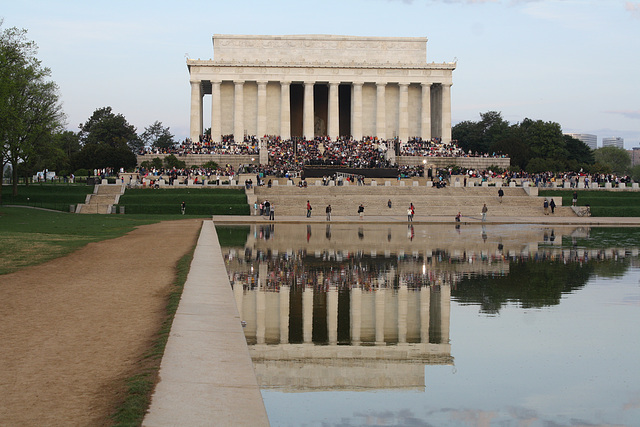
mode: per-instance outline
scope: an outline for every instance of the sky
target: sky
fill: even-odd
[[[428,37],[426,62],[457,62],[452,89],[452,120],[454,125],[464,120],[479,121],[481,112],[497,111],[512,125],[526,118],[560,123],[564,133],[588,133],[597,135],[599,147],[603,137],[623,137],[627,149],[640,146],[640,1],[608,0],[328,0],[312,2],[301,0],[211,0],[207,1],[87,0],[0,0],[0,19],[5,19],[1,29],[16,27],[28,30],[27,37],[38,45],[38,58],[52,71],[51,78],[58,84],[68,129],[76,131],[97,109],[109,106],[136,127],[139,134],[156,121],[160,121],[180,141],[189,135],[190,89],[186,59],[211,59],[213,55],[212,35],[217,34],[287,35],[312,34],[393,37]]]

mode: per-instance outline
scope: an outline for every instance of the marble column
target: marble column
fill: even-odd
[[[386,289],[380,287],[375,290],[375,339],[376,345],[385,345],[385,333],[384,329],[385,323],[385,303]]]
[[[353,90],[353,96],[352,100],[353,106],[352,115],[351,132],[355,140],[362,140],[363,136],[363,132],[362,101],[362,92],[363,82],[354,82],[352,86]]]
[[[303,320],[303,343],[312,343],[313,316],[313,303],[314,291],[313,287],[308,287],[303,290],[302,302]]]
[[[381,140],[386,140],[386,104],[385,95],[386,83],[377,83],[376,104],[376,136]]]
[[[327,321],[328,339],[330,345],[337,345],[338,327],[338,291],[337,286],[331,285],[327,293]]]
[[[359,345],[361,342],[362,311],[362,288],[356,287],[351,289],[350,317],[350,327],[351,341],[352,345]]]
[[[257,111],[257,137],[261,138],[266,135],[267,125],[267,81],[258,81],[258,91],[257,96],[258,100]]]
[[[398,135],[399,141],[402,143],[407,143],[409,136],[409,122],[408,99],[408,83],[399,83],[399,113],[398,120],[399,118]]]
[[[259,287],[256,292],[256,340],[257,344],[265,344],[266,322],[266,293],[262,287]]]
[[[190,80],[191,88],[191,101],[190,124],[190,138],[195,142],[199,141],[199,137],[203,132],[203,109],[202,100],[203,94],[201,81],[197,80],[198,81]]]
[[[243,97],[244,87],[244,81],[234,81],[234,142],[242,142],[244,139],[244,102]]]
[[[222,138],[221,121],[221,94],[220,92],[221,82],[211,81],[212,89],[211,112],[211,136],[213,142],[220,142]]]
[[[290,118],[290,81],[281,81],[281,90],[280,113],[280,136],[282,140],[287,140],[291,139]]]
[[[442,344],[449,344],[450,336],[450,310],[451,286],[447,284],[448,285],[441,285],[440,297],[440,301],[441,309],[440,308],[441,316],[440,322],[441,324],[441,334]]]
[[[430,310],[431,286],[422,286],[420,289],[420,329],[421,343],[429,343],[430,314]]]
[[[451,143],[451,124],[452,120],[451,115],[451,84],[442,84],[442,129],[441,134],[443,143]]]
[[[280,334],[280,344],[288,344],[289,329],[290,309],[290,287],[287,285],[283,285],[279,291],[279,314],[280,322],[279,320]]]
[[[398,306],[397,310],[398,338],[398,343],[403,344],[407,342],[407,325],[408,303],[408,289],[406,283],[401,283],[397,294],[397,298]]]
[[[314,82],[304,82],[304,94],[303,117],[303,137],[309,140],[313,140],[315,135],[314,134],[315,121],[314,108]]]
[[[422,90],[421,109],[421,118],[420,116],[421,124],[421,133],[420,135],[423,141],[427,141],[431,140],[431,83],[421,83]]]
[[[329,82],[328,103],[328,136],[334,141],[338,139],[339,135],[339,97],[338,92],[339,83],[335,82]]]

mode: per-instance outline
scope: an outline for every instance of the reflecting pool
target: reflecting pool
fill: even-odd
[[[640,425],[640,273],[638,256],[640,229],[526,225],[481,225],[272,224],[216,227],[271,426],[511,426]]]

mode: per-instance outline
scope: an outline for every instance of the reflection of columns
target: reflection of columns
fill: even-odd
[[[266,317],[266,293],[262,287],[259,287],[256,292],[256,340],[257,344],[265,344]]]
[[[220,142],[222,133],[221,126],[221,103],[220,88],[221,82],[217,82],[211,81],[212,89],[211,112],[211,137],[213,142]]]
[[[351,341],[353,345],[359,345],[361,341],[362,308],[362,288],[356,287],[351,289],[351,311],[350,315],[351,323]]]
[[[376,136],[381,140],[386,140],[386,112],[385,91],[386,83],[377,83],[376,106]]]
[[[362,140],[363,136],[362,123],[362,91],[363,83],[359,82],[353,82],[353,94],[352,129],[351,133],[352,133],[354,140]]]
[[[280,330],[280,343],[284,344],[288,343],[289,328],[290,308],[289,309],[290,302],[290,289],[288,285],[283,285],[279,291],[280,302],[279,307],[279,312],[280,318],[279,322]]]
[[[335,285],[331,285],[327,292],[327,324],[329,344],[333,345],[337,345],[338,319],[338,290]]]
[[[281,83],[280,120],[280,135],[282,140],[287,140],[291,138],[290,129],[290,81],[282,81]]]
[[[398,292],[398,307],[397,311],[398,331],[398,343],[406,343],[407,329],[407,321],[408,299],[408,291],[406,283],[401,283]]]
[[[304,288],[303,293],[302,299],[303,322],[303,342],[308,343],[312,342],[313,311],[313,305],[314,289],[311,287],[307,288]]]
[[[451,141],[451,84],[442,84],[442,129],[441,134],[443,143],[450,143]]]
[[[313,95],[314,87],[314,82],[304,82],[304,94],[303,117],[303,137],[311,141],[314,137],[314,93]]]
[[[385,289],[381,288],[377,288],[375,292],[375,338],[376,344],[380,345],[386,343],[384,342],[385,308]]]
[[[421,139],[427,141],[431,139],[431,83],[424,83],[421,85],[422,89],[421,131]]]
[[[408,83],[399,83],[399,122],[398,137],[400,141],[406,143],[408,139],[409,127],[408,97]]]
[[[244,112],[243,89],[244,81],[234,81],[235,86],[234,95],[234,139],[236,142],[240,142],[244,140]]]
[[[450,303],[451,289],[450,285],[441,285],[440,297],[441,315],[441,344],[449,344],[450,316]]]
[[[237,307],[239,315],[241,320],[246,320],[243,311],[243,285],[241,281],[233,281],[233,292]]]
[[[267,119],[267,81],[258,81],[258,91],[257,96],[258,100],[257,111],[257,137],[260,138],[266,135]]]
[[[191,101],[190,124],[190,138],[196,143],[203,131],[203,116],[202,93],[202,88],[201,81],[191,81]]]
[[[431,290],[430,286],[422,286],[420,289],[420,331],[421,343],[429,343],[430,309],[430,296]]]
[[[339,107],[338,86],[338,82],[329,82],[328,103],[328,128],[327,126],[328,136],[334,141],[338,139],[339,133]]]

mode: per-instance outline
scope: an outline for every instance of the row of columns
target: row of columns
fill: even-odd
[[[266,334],[267,316],[272,316],[276,313],[267,313],[266,294],[274,295],[272,292],[266,292],[260,286],[255,290],[248,292],[255,297],[255,325],[256,341],[259,345],[266,343]],[[362,289],[354,287],[351,291],[350,318],[350,333],[352,344],[357,345],[361,344],[361,336],[363,324],[362,317]],[[400,344],[407,342],[407,318],[409,291],[406,285],[402,284],[397,291],[397,307],[388,311],[397,313],[397,339]],[[375,301],[374,326],[375,344],[380,345],[385,345],[385,317],[387,300],[386,295],[387,289],[382,288],[376,290],[374,295]],[[338,287],[332,286],[327,291],[327,316],[326,321],[329,344],[336,345],[338,340]],[[288,286],[282,286],[279,290],[279,302],[278,319],[279,343],[284,344],[288,343],[290,306],[289,299],[290,290]],[[419,325],[421,343],[429,343],[431,291],[430,287],[421,287],[418,292],[420,312]],[[302,321],[303,343],[312,343],[313,327],[313,310],[314,288],[305,288],[302,297]],[[441,335],[441,343],[449,343],[450,303],[450,285],[442,285],[440,293],[439,327]],[[244,294],[242,283],[235,283],[233,287],[237,305],[242,318],[247,319],[254,318],[250,313],[244,313],[243,295]]]
[[[197,139],[203,132],[203,89],[200,81],[191,81],[191,139]],[[339,135],[339,82],[329,82],[327,135],[335,140]],[[355,140],[363,139],[363,115],[362,82],[353,82],[351,132]],[[310,139],[314,137],[314,95],[313,90],[315,82],[305,80],[303,102],[303,135]],[[244,117],[244,80],[234,80],[234,111],[233,132],[236,139],[244,135],[245,128]],[[281,81],[280,116],[280,137],[285,140],[291,139],[290,104],[290,81]],[[421,97],[422,111],[420,117],[420,135],[423,140],[431,140],[431,83],[421,83]],[[398,137],[402,143],[409,139],[409,114],[408,83],[399,83],[399,112]],[[219,142],[222,133],[221,124],[222,120],[220,82],[212,81],[211,129],[213,140]],[[387,139],[386,130],[386,83],[376,83],[376,136],[380,139]],[[451,141],[451,99],[450,84],[442,84],[442,103],[440,110],[442,115],[440,136],[445,143]],[[257,101],[257,136],[267,135],[267,81],[257,81],[258,88]]]

